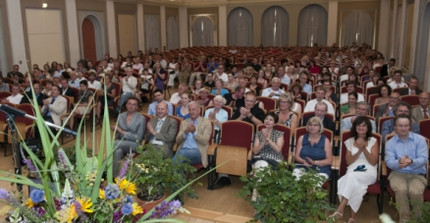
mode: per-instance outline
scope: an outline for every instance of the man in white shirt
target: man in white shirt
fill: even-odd
[[[348,78],[349,76],[354,74],[354,68],[353,66],[349,66],[346,70],[346,73],[340,76],[339,81],[340,82],[347,80],[348,80]]]
[[[119,108],[121,109],[122,107],[128,99],[128,98],[132,96],[137,87],[137,78],[133,76],[133,69],[130,67],[128,67],[124,70],[126,70],[126,76],[124,77],[120,77],[120,80],[122,84],[122,94],[119,101]]]
[[[399,88],[408,87],[408,85],[403,81],[402,80],[402,71],[400,70],[396,70],[393,75],[392,80],[388,85],[392,88],[392,90]]]
[[[285,91],[280,88],[281,82],[281,81],[278,77],[274,77],[272,80],[271,85],[272,86],[263,90],[261,95],[265,97],[271,97],[275,99],[278,99],[280,94],[285,93]]]
[[[173,94],[172,95],[170,99],[170,103],[174,104],[178,104],[180,102],[182,94],[187,91],[188,91],[188,87],[184,84],[180,84],[178,87],[178,91]]]
[[[308,112],[313,111],[315,110],[315,106],[317,103],[322,101],[323,102],[327,105],[327,112],[330,114],[335,115],[335,111],[333,105],[328,101],[324,99],[324,98],[326,91],[324,87],[319,85],[316,91],[316,98],[311,100],[307,102],[305,107],[304,112]]]
[[[347,91],[346,93],[342,93],[340,99],[340,104],[343,104],[348,102],[348,94],[352,92],[356,92],[356,87],[355,83],[351,82],[350,82],[346,84]],[[358,98],[357,97],[357,102],[359,102],[364,101],[364,97],[363,94],[357,92]]]
[[[91,69],[90,71],[89,69],[88,76],[89,74],[88,79],[88,88],[92,88],[97,89],[95,90],[101,89],[101,84],[100,82],[96,80],[96,76],[97,74],[95,70]]]
[[[70,78],[68,82],[69,86],[77,88],[80,88],[80,81],[81,81],[78,77],[75,70],[72,70],[69,72]]]
[[[12,95],[8,96],[7,98],[2,100],[3,103],[10,102],[8,103],[16,104],[16,105],[20,104],[21,100],[23,97],[23,95],[19,93],[20,91],[20,86],[17,84],[13,84],[12,87]]]
[[[225,70],[224,65],[218,65],[217,70],[214,74],[215,80],[220,79],[224,82],[222,83],[228,83],[228,75],[223,71]]]
[[[277,74],[279,79],[280,79],[280,82],[284,84],[289,85],[291,84],[291,80],[285,72],[285,68],[282,66],[281,65],[278,69],[278,70]]]

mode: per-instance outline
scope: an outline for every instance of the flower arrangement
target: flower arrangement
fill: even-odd
[[[29,157],[22,157],[29,172],[29,176],[14,174],[0,169],[0,180],[29,186],[30,194],[29,198],[24,199],[22,193],[10,192],[4,189],[0,189],[0,201],[15,209],[8,216],[9,222],[147,222],[165,222],[166,218],[158,220],[155,218],[164,218],[179,211],[185,211],[178,201],[170,201],[186,188],[209,172],[190,182],[182,181],[173,187],[167,187],[172,194],[165,199],[159,206],[150,210],[143,210],[135,201],[135,195],[145,184],[149,185],[151,181],[143,181],[144,177],[140,175],[135,178],[127,172],[136,173],[130,170],[132,160],[128,159],[123,163],[120,176],[113,181],[112,164],[112,154],[114,150],[114,137],[110,130],[110,124],[107,103],[105,103],[99,149],[96,155],[95,140],[95,131],[92,131],[93,142],[91,155],[87,156],[87,142],[81,139],[82,128],[85,140],[86,134],[82,119],[79,125],[73,155],[73,165],[58,140],[61,130],[54,134],[52,130],[45,125],[39,109],[35,109],[36,123],[41,139],[44,157],[41,159],[29,149],[25,143],[21,143]],[[33,105],[36,104],[34,92],[33,93]],[[169,218],[168,222],[180,222]],[[91,127],[95,130],[95,120]],[[90,108],[90,102],[86,109]],[[70,118],[68,116],[64,123]],[[147,170],[143,167],[139,169]]]

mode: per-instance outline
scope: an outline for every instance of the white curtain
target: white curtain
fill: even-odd
[[[159,15],[152,14],[149,14],[145,15],[144,23],[145,27],[145,43],[146,49],[152,49],[156,48],[161,49],[161,45],[160,40],[161,39],[160,34],[160,22]]]
[[[179,48],[179,38],[178,25],[177,18],[173,16],[170,16],[167,20],[167,25],[166,29],[167,35],[167,48],[168,50],[175,49]]]
[[[288,45],[288,40],[289,18],[288,13],[282,8],[278,6],[274,6],[269,8],[264,12],[262,20],[262,46],[284,46]]]
[[[192,38],[193,36],[192,42],[193,42],[192,46],[213,46],[214,44],[214,26],[211,20],[205,16],[201,16],[196,19],[193,25],[193,33]]]
[[[396,26],[395,28],[396,32],[394,33],[399,33],[401,29],[403,17],[402,19],[402,7],[398,5],[397,10]],[[396,35],[395,34],[394,43],[396,47],[394,47],[394,54],[392,55],[399,55],[401,46],[400,37],[402,35]]]
[[[327,30],[328,16],[326,10],[319,5],[313,4],[306,7],[300,12],[298,25],[299,29],[298,44],[300,46],[313,46],[313,43],[317,43],[320,46],[327,46]]]
[[[363,11],[353,11],[346,17],[344,22],[343,29],[343,43],[342,41],[343,46],[351,46],[352,43],[355,42],[359,45],[365,43],[371,46],[373,45],[373,24],[372,20],[370,16],[367,12]]]
[[[7,58],[5,50],[5,38],[3,30],[3,13],[1,6],[0,9],[0,71],[2,71],[3,75],[4,78],[9,70],[7,66]]]
[[[228,17],[228,46],[253,46],[253,19],[251,14],[246,8],[239,7],[232,10]]]

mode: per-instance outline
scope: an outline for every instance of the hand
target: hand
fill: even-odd
[[[215,111],[214,113],[213,111],[209,113],[209,119],[211,120],[215,120]]]
[[[43,104],[46,105],[50,104],[50,100],[49,99],[45,99],[44,101],[43,99]]]
[[[361,150],[365,148],[365,143],[366,143],[364,139],[362,138],[358,138],[356,141],[357,146],[359,150]]]
[[[152,126],[150,122],[147,122],[147,129],[151,134],[155,136],[156,134],[156,132]]]
[[[186,134],[190,133],[188,132],[194,133],[195,131],[195,126],[191,123],[189,123],[186,128],[185,133]]]
[[[405,156],[401,158],[400,157],[399,163],[399,167],[402,168],[406,167],[412,164],[412,160],[407,156],[409,155],[407,155]]]
[[[265,139],[267,139],[269,136],[267,129],[268,128],[264,128],[260,131],[262,131],[263,137]]]
[[[304,158],[306,159],[307,163],[314,165],[316,165],[315,161],[308,157]]]

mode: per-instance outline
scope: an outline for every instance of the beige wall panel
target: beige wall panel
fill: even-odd
[[[127,55],[128,50],[129,51],[136,52],[136,30],[135,17],[134,15],[124,14],[118,14],[117,19],[118,17],[118,28],[119,42],[120,54],[125,55]]]
[[[145,5],[144,6],[144,15],[147,14],[152,14],[159,15],[160,13],[160,8],[159,6]]]
[[[414,2],[408,4],[407,9],[406,23],[405,42],[405,49],[404,54],[403,67],[407,70],[411,69],[410,68],[411,56],[411,50],[413,27],[414,6]]]
[[[92,11],[105,11],[106,9],[106,3],[103,1],[96,1],[80,0],[76,0],[76,7],[79,12],[79,10]]]
[[[63,40],[64,38],[62,30],[62,18],[60,10],[27,9],[25,10],[27,26],[28,40],[29,44],[30,60],[32,64],[36,63],[40,66],[47,62],[55,61],[62,62],[66,61],[65,54],[66,54]]]
[[[179,17],[178,16],[179,12],[178,8],[167,7],[165,8],[166,18],[167,18],[171,16]]]

